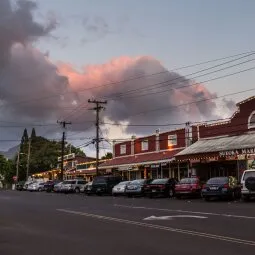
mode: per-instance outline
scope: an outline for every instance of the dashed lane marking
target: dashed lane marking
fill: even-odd
[[[184,234],[192,236],[200,237],[210,239],[218,240],[228,242],[245,245],[254,246],[255,246],[255,241],[253,241],[241,239],[231,237],[216,235],[213,234],[200,232],[174,228],[163,226],[141,222],[133,221],[119,218],[115,218],[101,215],[91,214],[83,212],[76,211],[63,209],[56,209],[57,211],[65,213],[83,216],[93,218],[100,220],[110,221],[115,222],[144,227],[166,231],[176,233]]]

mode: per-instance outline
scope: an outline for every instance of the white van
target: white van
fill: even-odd
[[[246,201],[248,201],[251,197],[255,197],[255,169],[251,169],[249,170],[245,170],[243,173],[241,180],[241,184],[242,190],[241,188],[242,199]]]

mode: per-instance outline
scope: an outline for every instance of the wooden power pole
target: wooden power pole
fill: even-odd
[[[88,103],[92,103],[95,104],[95,107],[92,109],[96,111],[96,176],[100,175],[99,174],[99,141],[100,143],[99,132],[100,127],[99,118],[99,114],[102,109],[106,109],[101,105],[103,104],[107,104],[107,101],[89,100],[88,99]]]
[[[63,180],[64,172],[64,157],[65,141],[65,133],[66,125],[70,125],[71,123],[72,122],[61,121],[57,121],[57,123],[58,123],[62,126],[63,130],[62,137],[61,155],[61,173],[60,177],[61,181]]]

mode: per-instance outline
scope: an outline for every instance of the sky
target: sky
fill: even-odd
[[[127,89],[121,85],[96,92],[85,91],[84,95],[79,95],[79,90],[111,81],[116,81],[126,79],[138,74],[142,70],[143,75],[166,70],[171,70],[181,67],[254,50],[255,37],[254,30],[255,15],[254,17],[255,2],[251,0],[240,1],[234,0],[216,1],[202,0],[162,0],[158,1],[150,0],[129,1],[121,0],[95,0],[91,1],[79,0],[36,0],[37,6],[31,11],[36,22],[43,24],[47,22],[52,25],[47,32],[38,34],[30,34],[27,38],[36,37],[36,40],[17,41],[28,46],[24,49],[13,47],[11,54],[19,57],[32,52],[34,57],[37,53],[47,57],[47,63],[56,66],[62,78],[67,77],[70,84],[64,88],[73,92],[68,99],[73,107],[60,102],[56,114],[48,115],[57,109],[53,104],[51,109],[39,118],[38,112],[27,112],[26,108],[13,109],[7,114],[8,108],[0,116],[0,120],[9,120],[15,118],[16,122],[33,123],[42,120],[48,123],[67,115],[88,98],[115,92],[121,93]],[[197,92],[188,90],[179,95],[176,91],[174,96],[153,98],[143,97],[134,103],[128,100],[116,103],[110,103],[104,117],[105,122],[132,123],[148,123],[156,117],[152,115],[145,117],[130,117],[126,111],[131,111],[133,115],[139,106],[143,110],[164,107],[163,101],[169,100],[168,104],[172,106],[191,101],[199,97]],[[203,96],[216,95],[220,96],[253,88],[255,75],[254,70],[203,84],[206,79],[235,72],[255,66],[252,55],[249,62],[234,67],[223,72],[195,79],[204,86],[199,91],[203,91]],[[175,122],[181,122],[189,119],[200,120],[229,116],[233,110],[233,104],[255,94],[253,90],[248,92],[226,97],[231,103],[219,102],[215,106],[213,101],[207,105],[207,111],[203,112],[200,108],[189,110],[183,119],[173,114],[166,113],[156,120],[156,123]],[[110,138],[129,137],[133,134],[141,135],[154,132],[154,127],[147,130],[118,128],[113,126],[104,128],[103,132]],[[81,135],[91,138],[96,130],[87,126],[77,126],[73,125],[68,132],[78,140],[83,129],[89,130]],[[1,127],[0,132],[0,138],[19,139],[23,128],[16,128],[11,129]],[[58,93],[62,95],[64,90],[60,92],[60,86],[53,76],[43,83],[50,93]],[[178,70],[178,75],[191,78],[187,75],[213,65],[205,64],[197,67]],[[147,79],[127,85],[128,89],[140,88],[163,80],[153,80]],[[53,137],[60,136],[61,129],[52,129],[38,128],[38,132]],[[93,113],[83,115],[79,113],[74,121],[95,119]],[[0,142],[0,150],[5,150],[16,143]],[[40,113],[50,105],[32,105],[34,110],[37,106]],[[13,103],[25,89],[20,85],[21,91],[11,98]],[[16,88],[14,84],[7,85],[10,80],[6,79],[6,90]],[[46,84],[54,79],[55,85],[54,89]],[[172,79],[174,74],[169,74],[161,79]],[[93,147],[84,150],[93,155]],[[4,103],[11,101],[7,97],[10,93],[6,93]],[[32,93],[39,95],[39,88]],[[76,141],[75,144],[80,144],[85,141]],[[214,113],[209,115],[210,108]],[[240,62],[248,60],[244,57]],[[31,66],[36,67],[36,61]],[[28,130],[33,127],[28,124]],[[152,100],[154,105],[149,104]],[[25,71],[30,74],[34,72]],[[174,99],[179,96],[179,100]],[[226,108],[226,112],[221,111]]]

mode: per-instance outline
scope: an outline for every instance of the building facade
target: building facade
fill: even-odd
[[[188,162],[189,168],[193,170],[193,174],[197,175],[206,180],[212,177],[219,176],[234,176],[240,179],[243,171],[250,168],[255,168],[255,97],[251,97],[237,104],[237,109],[230,119],[216,122],[197,125],[192,127],[192,137],[195,142],[190,146],[177,154],[176,159],[180,162]]]
[[[120,175],[125,179],[130,180],[144,178],[150,178],[173,177],[179,179],[182,177],[187,175],[188,170],[188,166],[187,162],[177,162],[175,159],[175,155],[189,145],[191,138],[191,129],[187,124],[187,127],[162,133],[158,130],[152,135],[140,138],[133,137],[129,140],[120,142],[115,142],[113,146],[113,159],[107,161],[100,166],[101,169],[105,169],[112,172],[115,175]]]

